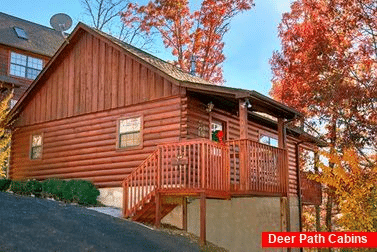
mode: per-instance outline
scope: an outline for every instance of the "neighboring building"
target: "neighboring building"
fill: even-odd
[[[64,39],[61,33],[50,28],[28,21],[0,12],[0,84],[2,89],[14,88],[14,95],[12,105],[19,99],[61,45]]]
[[[100,188],[102,200],[106,203],[124,208],[125,215],[142,222],[153,222],[158,226],[161,220],[171,223],[227,248],[236,251],[260,251],[260,231],[299,230],[299,212],[301,204],[301,196],[299,182],[299,146],[314,149],[323,143],[298,129],[287,128],[286,123],[302,116],[297,111],[254,91],[212,85],[205,80],[182,71],[172,65],[83,24],[79,23],[69,37],[40,74],[10,114],[13,133],[9,175],[11,179],[35,178],[40,180],[55,177],[66,179],[84,179],[92,181]],[[213,142],[214,137],[223,143]],[[271,118],[264,117],[261,113],[268,114]]]

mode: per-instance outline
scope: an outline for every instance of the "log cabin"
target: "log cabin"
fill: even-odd
[[[92,181],[101,191],[100,200],[105,204],[123,208],[124,216],[140,222],[152,223],[159,227],[161,222],[174,225],[200,236],[202,243],[207,240],[234,251],[260,251],[261,231],[300,231],[300,210],[302,204],[318,204],[318,197],[302,199],[300,185],[299,148],[315,149],[324,143],[300,129],[289,125],[292,121],[301,118],[301,113],[255,91],[214,85],[192,74],[184,72],[167,62],[81,23],[79,23],[51,60],[10,112],[12,139],[9,175],[11,179],[22,179],[33,178],[41,180],[53,177],[65,179],[83,179]]]
[[[0,87],[2,91],[13,90],[14,94],[11,103],[12,107],[37,76],[50,59],[63,43],[64,39],[61,33],[50,28],[0,12]]]

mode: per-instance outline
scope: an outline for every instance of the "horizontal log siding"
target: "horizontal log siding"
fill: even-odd
[[[187,104],[186,98],[176,97],[165,98],[132,106],[63,119],[16,129],[13,135],[12,143],[10,175],[12,179],[25,178],[45,179],[49,177],[58,177],[67,179],[78,178],[90,180],[100,187],[110,187],[121,186],[121,181],[155,150],[157,144],[169,142],[176,142],[180,141],[180,135],[185,127],[185,109],[183,105]],[[143,149],[116,150],[117,126],[117,120],[128,115],[143,115]],[[30,139],[32,133],[43,133],[43,160],[30,160],[29,156],[30,148]]]
[[[226,130],[228,139],[239,139],[239,134],[240,130],[239,125],[239,119],[238,117],[220,109],[214,108],[210,114],[206,110],[206,105],[197,99],[193,97],[188,97],[188,116],[187,114],[188,122],[187,121],[188,129],[188,139],[202,138],[198,134],[198,126],[206,126],[205,135],[203,138],[209,139],[209,135],[210,127],[209,123],[210,121],[210,117],[216,119],[221,120],[227,123],[227,128]]]
[[[141,63],[137,59],[107,42],[88,33],[82,33],[81,38],[64,51],[55,61],[55,65],[51,66],[50,70],[41,81],[35,95],[24,108],[18,121],[17,126],[29,125],[75,116],[118,108],[156,99],[177,95],[183,92],[179,87],[155,72],[153,68]]]
[[[198,100],[198,99],[189,96],[188,98],[187,119],[187,128],[188,126],[187,134],[187,138],[190,139],[194,139],[203,137],[204,138],[209,139],[209,113],[205,111],[207,110],[205,108],[205,104]],[[203,127],[205,128],[203,136],[199,136],[199,127]]]

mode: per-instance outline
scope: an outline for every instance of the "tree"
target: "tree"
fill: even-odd
[[[97,29],[108,33],[121,40],[133,45],[135,45],[141,48],[150,48],[151,44],[153,40],[152,36],[148,35],[142,30],[138,24],[134,23],[130,23],[126,26],[121,20],[121,12],[126,9],[129,2],[128,0],[81,0],[81,3],[84,9],[84,14],[89,17],[88,23],[92,26]]]
[[[314,126],[321,126],[325,128],[324,133],[325,137],[330,140],[332,155],[352,147],[357,149],[360,155],[364,156],[366,161],[364,165],[373,168],[375,160],[368,159],[368,147],[377,152],[376,138],[377,128],[377,78],[376,74],[377,66],[377,0],[334,0],[330,1],[312,0],[297,0],[292,4],[290,13],[284,14],[279,29],[279,35],[282,41],[282,48],[280,52],[274,52],[271,62],[273,73],[273,86],[270,95],[286,104],[292,106],[301,111]],[[331,220],[333,204],[333,198],[329,195],[326,205],[326,221],[327,229],[331,231]],[[330,163],[328,167],[334,167],[334,163]]]
[[[338,0],[330,1],[308,0],[298,0],[293,3],[290,13],[284,14],[283,19],[279,27],[279,35],[282,41],[282,52],[274,52],[271,62],[273,73],[273,87],[270,94],[275,98],[302,111],[308,118],[316,117],[316,121],[328,126],[327,137],[333,140],[333,144],[341,148],[346,148],[351,145],[356,147],[362,155],[365,147],[371,147],[377,150],[376,140],[377,126],[377,78],[376,74],[377,66],[377,24],[376,20],[377,8],[377,0]]]
[[[155,30],[161,35],[164,45],[172,50],[172,54],[176,57],[175,64],[183,70],[188,71],[193,70],[191,65],[192,57],[197,58],[195,71],[197,75],[205,79],[219,84],[223,83],[222,64],[225,59],[223,52],[224,45],[223,38],[225,34],[229,31],[231,19],[238,14],[249,9],[253,6],[253,0],[204,0],[201,4],[200,10],[190,11],[188,0],[156,0],[150,2],[146,5],[141,6],[133,3],[129,4],[127,9],[122,15],[122,20],[126,25],[137,22],[141,24],[141,28],[148,33]]]
[[[319,175],[312,175],[312,178],[326,186],[332,188],[336,195],[337,203],[340,213],[337,222],[343,231],[360,231],[377,232],[377,191],[376,187],[377,179],[377,165],[367,170],[362,164],[361,158],[355,150],[347,149],[343,155],[333,155],[329,153],[322,153],[334,164],[333,168],[321,163],[320,167],[323,172]]]
[[[9,107],[10,99],[13,97],[12,92],[4,97],[3,98],[0,103],[0,168],[0,178],[6,176],[6,171],[8,166],[8,162],[10,151],[10,147],[11,135],[10,131],[5,128],[5,124],[6,126],[8,112],[10,111]]]

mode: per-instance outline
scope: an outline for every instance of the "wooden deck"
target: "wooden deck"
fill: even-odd
[[[124,193],[124,216],[129,217],[135,216],[140,209],[154,199],[156,194],[171,196],[198,196],[204,193],[206,198],[214,198],[223,199],[240,196],[285,196],[287,192],[287,155],[286,150],[273,147],[249,140],[234,140],[221,144],[204,139],[159,145],[156,151],[149,156],[138,168],[123,181]]]
[[[124,218],[130,217],[136,221],[155,224],[158,228],[161,219],[181,203],[183,210],[183,228],[187,229],[187,206],[186,197],[193,196],[200,198],[200,241],[205,244],[205,226],[206,198],[227,199],[232,197],[259,196],[288,196],[288,159],[286,150],[273,147],[250,140],[234,140],[221,144],[204,139],[159,145],[157,149],[134,171],[123,181],[124,194],[123,209]],[[312,181],[302,180],[300,184],[305,184],[308,190],[316,183]],[[304,194],[308,192],[303,190]]]

